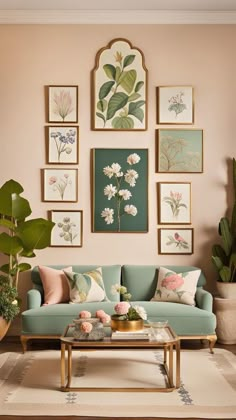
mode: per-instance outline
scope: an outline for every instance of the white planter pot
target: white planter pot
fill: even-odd
[[[218,294],[221,298],[230,299],[236,299],[236,283],[231,283],[221,282],[217,281],[217,288]]]

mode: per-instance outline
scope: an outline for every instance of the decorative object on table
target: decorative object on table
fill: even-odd
[[[160,129],[156,131],[156,172],[163,173],[203,173],[203,130],[199,129]]]
[[[49,217],[55,224],[55,225],[52,231],[51,240],[51,246],[64,247],[82,247],[83,243],[83,210],[53,210],[49,212]]]
[[[142,306],[136,305],[133,306],[130,302],[131,297],[132,297],[125,286],[121,286],[117,284],[117,285],[112,286],[112,293],[117,294],[115,293],[120,293],[124,301],[117,303],[114,307],[116,313],[111,316],[111,327],[112,331],[135,331],[142,330],[144,326],[144,320],[147,320],[147,315],[145,310]]]
[[[70,86],[66,85],[54,86],[47,86],[48,104],[48,123],[78,123],[78,86]]]
[[[0,277],[0,314],[2,329],[1,327],[0,338],[3,338],[11,322],[20,311],[18,293],[19,273],[30,269],[31,265],[20,260],[23,258],[31,258],[35,256],[34,249],[43,249],[49,246],[51,233],[54,223],[42,218],[25,220],[30,216],[32,212],[29,202],[20,195],[24,190],[22,186],[16,181],[11,179],[2,185],[0,189],[0,225],[6,230],[0,233],[0,251],[4,258],[7,258],[7,262],[0,267],[1,274]]]
[[[47,129],[47,163],[58,164],[78,164],[79,158],[79,126],[48,126]]]
[[[66,168],[62,169],[42,169],[42,182],[43,186],[42,193],[42,197],[43,201],[48,202],[52,201],[57,202],[77,202],[78,198],[78,169],[69,169]]]
[[[118,38],[112,40],[107,47],[100,49],[96,56],[95,67],[93,71],[92,100],[92,130],[121,130],[125,131],[134,130],[147,130],[147,70],[145,66],[143,53],[139,49],[135,47],[126,39]]]
[[[228,217],[222,217],[220,220],[218,230],[222,243],[222,245],[220,244],[213,245],[212,250],[212,261],[218,273],[219,277],[217,280],[217,288],[219,293],[221,297],[230,298],[236,298],[236,161],[234,157],[232,160],[232,179],[234,191],[233,197],[234,203],[231,218],[231,222]]]
[[[187,272],[177,273],[165,267],[160,267],[159,270],[156,289],[155,293],[151,301],[155,301],[172,302],[185,304],[195,306],[195,297],[198,280],[202,270],[199,269]]]
[[[145,332],[145,330],[141,331],[116,331],[112,331],[111,338],[112,340],[119,341],[149,341],[150,339],[150,329],[148,328],[147,327]]]
[[[98,341],[104,338],[106,334],[103,326],[109,322],[111,317],[102,310],[96,312],[95,317],[93,317],[89,311],[80,311],[78,318],[73,320],[74,324],[73,337],[74,335],[75,340],[84,341],[94,341],[92,340]]]
[[[114,232],[118,233],[123,232],[148,232],[148,149],[93,149],[93,207],[92,211],[93,217],[93,232]]]
[[[194,120],[193,97],[193,86],[161,86],[157,88],[157,124],[193,124]]]
[[[148,321],[148,323],[150,326],[151,331],[151,335],[150,339],[153,340],[160,342],[168,341],[169,337],[168,333],[165,328],[168,324],[168,321],[166,320],[164,321]]]
[[[157,184],[158,186],[158,218],[159,224],[191,224],[191,182],[162,182]]]
[[[173,229],[163,228],[158,230],[158,248],[159,254],[180,254],[185,255],[193,253],[193,228],[177,228]]]

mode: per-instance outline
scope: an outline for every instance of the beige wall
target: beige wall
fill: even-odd
[[[84,214],[83,239],[83,248],[50,248],[38,252],[32,264],[83,263],[106,264],[112,263],[197,265],[201,267],[207,276],[209,289],[214,289],[214,280],[215,273],[210,260],[212,243],[217,239],[217,224],[230,202],[227,195],[228,171],[227,160],[235,154],[235,83],[236,63],[235,52],[236,26],[232,25],[61,25],[0,25],[0,110],[1,131],[0,142],[0,184],[13,177],[25,187],[25,195],[30,201],[34,217],[47,217],[47,211],[54,209],[82,209]],[[149,232],[145,234],[101,234],[91,232],[90,171],[90,149],[96,147],[148,147],[149,154]],[[90,130],[90,74],[98,50],[116,37],[126,38],[143,51],[149,72],[148,113],[148,130],[144,132],[98,132]],[[79,85],[79,108],[80,150],[78,203],[46,203],[41,201],[40,168],[47,168],[45,157],[45,136],[44,131],[46,123],[44,86],[51,84]],[[204,174],[155,174],[155,158],[156,100],[156,86],[161,85],[176,85],[193,85],[195,95],[195,122],[193,127],[204,129]],[[156,184],[160,181],[190,181],[192,185],[192,226],[194,230],[194,254],[189,256],[158,255],[157,244],[157,207]],[[23,301],[29,280],[21,288]]]

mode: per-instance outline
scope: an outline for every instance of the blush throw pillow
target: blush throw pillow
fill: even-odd
[[[160,267],[158,276],[157,287],[154,295],[151,301],[162,301],[167,302],[180,303],[195,306],[195,296],[197,285],[201,270],[197,270],[181,273],[177,273],[168,269],[164,267]]]
[[[66,274],[70,290],[70,299],[71,303],[97,302],[107,300],[105,290],[104,284],[102,276],[102,268],[98,266],[98,268],[89,272],[83,273],[69,272],[65,269],[64,272]]]
[[[43,287],[44,293],[44,305],[48,305],[60,303],[68,303],[70,299],[69,294],[69,288],[66,275],[62,270],[54,269],[49,267],[43,266],[38,266],[39,272],[41,279]],[[72,267],[67,267],[66,270],[72,272]]]

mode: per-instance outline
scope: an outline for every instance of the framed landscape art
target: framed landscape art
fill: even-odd
[[[93,185],[92,208],[92,231],[95,232],[119,233],[126,232],[132,233],[139,232],[143,233],[148,231],[148,149],[92,149]]]
[[[145,66],[143,53],[137,48],[133,46],[128,40],[120,38],[112,40],[107,46],[99,50],[96,56],[95,67],[93,71],[92,88],[92,130],[121,130],[125,131],[134,130],[147,130],[147,70]]]
[[[169,173],[203,173],[203,130],[199,129],[160,129],[156,131],[156,172]]]
[[[66,247],[82,247],[83,212],[80,210],[53,210],[49,212],[49,216],[50,220],[54,222],[55,224],[52,231],[51,240],[51,246]]]
[[[160,228],[162,229],[158,229],[158,246],[159,254],[193,254],[193,228],[173,228],[169,229],[165,228]]]
[[[159,224],[191,224],[191,182],[163,182],[157,184],[158,188],[158,220]]]
[[[157,124],[193,124],[194,120],[193,95],[193,86],[161,86],[157,88]]]
[[[78,198],[78,169],[69,169],[65,168],[63,169],[42,169],[42,180],[43,190],[42,188],[43,201],[68,202],[76,202]]]
[[[47,163],[62,164],[78,164],[79,158],[79,126],[47,126],[46,129],[46,137]]]
[[[78,123],[78,86],[59,85],[61,86],[48,86],[48,123]]]

